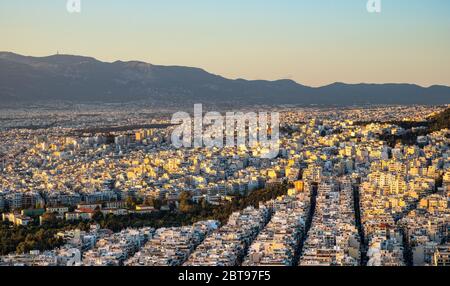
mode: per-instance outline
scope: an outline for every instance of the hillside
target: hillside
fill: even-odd
[[[163,66],[135,61],[102,62],[90,57],[66,55],[56,55],[45,57],[29,57],[7,52],[0,52],[0,103],[31,103],[45,101],[96,102],[104,103],[115,102],[132,102],[143,101],[158,105],[190,105],[196,102],[245,106],[258,104],[277,105],[283,104],[326,105],[385,104],[450,104],[450,87],[434,86],[427,88],[409,84],[351,84],[337,83],[322,87],[314,88],[302,85],[290,80],[267,81],[261,80],[228,79],[207,72],[198,68],[175,66]]]

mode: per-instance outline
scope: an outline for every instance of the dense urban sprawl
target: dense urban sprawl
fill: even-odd
[[[44,226],[48,220],[74,223],[55,231],[55,239],[60,243],[52,249],[27,249],[26,245],[0,256],[0,265],[60,265],[195,266],[258,266],[329,265],[356,266],[449,265],[450,179],[450,132],[449,128],[431,129],[420,124],[442,113],[448,107],[412,106],[382,106],[378,107],[328,108],[306,108],[280,107],[281,120],[280,153],[275,159],[265,159],[260,156],[263,150],[259,145],[216,148],[174,148],[170,142],[172,127],[168,117],[162,113],[145,119],[145,115],[120,111],[95,110],[82,112],[4,111],[0,118],[0,208],[4,231]],[[98,218],[153,214],[160,212],[179,214],[187,213],[195,206],[206,209],[233,204],[235,197],[244,197],[273,185],[286,186],[285,194],[234,211],[223,222],[213,218],[209,214],[190,225],[154,227],[149,226],[124,228],[115,232],[98,224]],[[87,229],[77,228],[75,222],[85,221]],[[387,136],[399,139],[392,143],[382,140]],[[399,123],[416,123],[409,130]],[[0,241],[3,248],[9,238],[6,234]],[[401,141],[407,136],[408,142]]]

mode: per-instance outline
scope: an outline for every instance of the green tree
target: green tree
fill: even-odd
[[[126,203],[128,208],[131,209],[135,209],[136,205],[137,205],[137,201],[135,197],[129,196],[128,198],[127,196]]]
[[[104,216],[102,212],[100,211],[102,210],[97,209],[99,210],[95,210],[95,212],[92,217],[93,220],[97,222],[101,222],[104,218]]]
[[[179,199],[179,211],[184,213],[188,213],[193,211],[194,208],[192,200],[192,195],[188,192],[184,191],[180,194]]]
[[[149,196],[146,196],[144,200],[144,205],[148,206],[153,207],[155,206],[153,197]]]
[[[153,203],[154,208],[158,210],[162,208],[160,207],[164,204],[163,203],[160,199],[155,199],[154,198]]]

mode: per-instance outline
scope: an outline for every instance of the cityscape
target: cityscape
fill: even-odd
[[[448,206],[450,192],[449,106],[380,106],[376,107],[320,108],[273,107],[280,115],[280,149],[277,158],[261,158],[261,146],[241,146],[218,148],[174,148],[169,141],[173,127],[168,116],[161,114],[148,119],[129,110],[99,110],[57,113],[36,107],[33,112],[6,111],[1,114],[1,173],[0,208],[3,220],[2,228],[0,265],[55,266],[354,266],[448,266],[450,246],[448,240],[450,212]],[[115,126],[106,127],[108,121]]]
[[[392,281],[382,271],[391,272],[403,284],[414,275],[401,271],[427,269],[422,278],[434,279],[450,265],[450,27],[450,1],[424,0],[276,0],[216,1],[204,0],[138,1],[108,0],[1,0],[0,7],[0,268],[7,276],[62,283],[88,280],[88,272],[104,272],[98,277],[128,284],[141,273],[148,284],[160,277],[165,283],[186,282],[213,284],[237,281],[278,282],[286,278],[301,284],[309,273],[314,281],[344,275],[345,282]],[[64,272],[62,279],[55,279],[56,272]],[[355,279],[353,273],[363,274],[362,279]]]

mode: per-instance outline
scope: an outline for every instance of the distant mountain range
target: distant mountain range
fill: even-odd
[[[46,57],[30,57],[7,52],[0,52],[0,103],[29,103],[47,101],[68,101],[76,103],[115,102],[149,102],[156,105],[201,103],[228,104],[239,106],[292,104],[311,105],[349,105],[372,104],[450,104],[450,86],[433,86],[426,88],[411,84],[351,84],[337,83],[317,88],[308,87],[289,80],[268,81],[260,80],[229,79],[209,73],[198,68],[175,66],[163,66],[135,61],[124,62],[118,61],[112,63],[102,62],[90,57],[67,55],[54,55]]]

